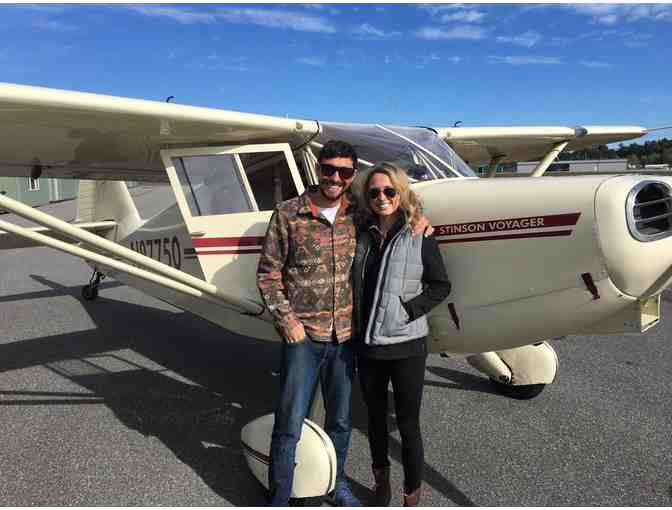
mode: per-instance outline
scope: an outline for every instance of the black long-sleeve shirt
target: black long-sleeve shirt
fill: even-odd
[[[359,300],[361,322],[360,326],[361,330],[356,336],[356,344],[359,355],[369,358],[382,359],[399,359],[427,354],[426,337],[397,344],[372,346],[364,344],[364,333],[370,314],[374,309],[373,303],[377,282],[377,278],[385,250],[389,242],[403,225],[403,221],[399,220],[388,234],[384,240],[376,226],[371,227],[365,232],[360,232],[362,236],[368,235],[371,242],[363,271],[363,291],[361,301]],[[445,299],[449,293],[451,288],[437,242],[434,236],[423,238],[421,253],[423,265],[423,292],[410,300],[402,303],[409,316],[409,321],[413,321],[426,314]],[[361,278],[362,272],[357,273],[353,270],[353,277]]]

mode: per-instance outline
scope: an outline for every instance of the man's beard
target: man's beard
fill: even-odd
[[[347,189],[343,183],[338,184],[327,180],[322,180],[319,187],[321,193],[324,198],[330,201],[338,199],[342,197],[345,193]],[[323,185],[330,186],[336,185],[340,186],[341,190],[339,194],[335,197],[331,197],[324,193]]]

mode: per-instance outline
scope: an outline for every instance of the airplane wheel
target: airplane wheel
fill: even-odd
[[[490,381],[496,387],[497,391],[511,398],[522,400],[534,398],[540,394],[546,386],[546,384],[515,385],[505,384],[491,378]]]
[[[95,300],[98,296],[98,288],[91,285],[86,285],[82,287],[82,297],[86,300],[90,301]]]

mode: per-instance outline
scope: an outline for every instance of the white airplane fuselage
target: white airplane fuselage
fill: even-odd
[[[460,355],[514,348],[544,339],[579,333],[641,332],[657,322],[659,294],[669,281],[672,262],[672,237],[646,242],[633,238],[627,223],[628,195],[641,182],[657,182],[672,187],[672,177],[621,176],[517,178],[513,179],[448,179],[414,184],[424,204],[425,213],[433,225],[453,288],[446,302],[430,313],[430,351]],[[231,236],[230,218],[212,216],[209,230],[192,237],[176,204],[146,222],[120,243],[125,246],[261,304],[255,278],[258,259],[270,212],[249,213],[237,236]],[[125,274],[106,271],[111,276],[234,332],[267,340],[280,340],[267,315],[253,317],[236,310],[185,295]],[[218,227],[226,223],[226,233]]]

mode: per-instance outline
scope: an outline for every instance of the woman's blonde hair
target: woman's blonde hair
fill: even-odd
[[[416,225],[422,216],[422,204],[416,193],[410,189],[410,183],[406,171],[397,164],[393,162],[386,161],[377,164],[368,172],[361,188],[361,204],[366,215],[370,217],[376,217],[375,213],[371,211],[367,194],[371,180],[375,174],[382,174],[387,176],[390,180],[394,188],[400,194],[400,208],[406,213],[406,220],[409,225]]]

